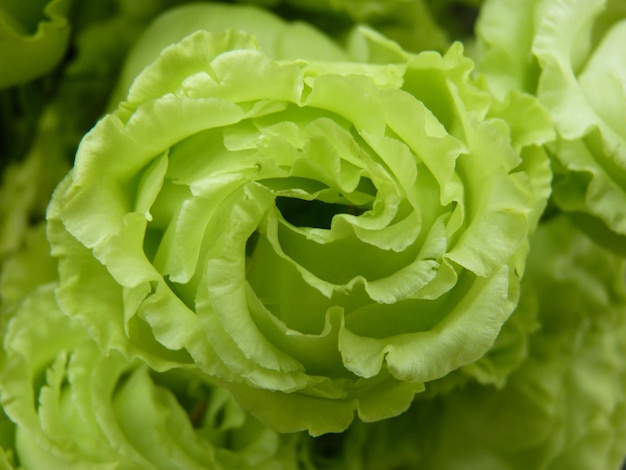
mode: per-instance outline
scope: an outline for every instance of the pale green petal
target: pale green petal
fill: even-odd
[[[116,103],[122,100],[134,79],[142,69],[154,61],[165,47],[178,42],[188,35],[199,30],[218,32],[229,30],[247,31],[255,36],[253,43],[264,50],[270,57],[280,59],[295,59],[300,58],[342,60],[346,55],[338,45],[324,35],[320,34],[306,23],[300,22],[286,23],[270,13],[258,8],[241,6],[235,9],[226,5],[197,3],[172,9],[160,16],[143,34],[131,51],[111,102]]]
[[[523,91],[535,94],[551,116],[557,135],[554,143],[546,142],[555,170],[553,190],[556,206],[586,220],[583,224],[592,227],[589,231],[599,242],[618,250],[626,231],[624,206],[626,174],[626,121],[623,102],[626,91],[626,78],[622,44],[626,35],[626,12],[621,2],[598,0],[588,2],[579,0],[540,0],[528,2],[485,2],[478,22],[477,33],[481,47],[478,54],[479,70],[485,74],[487,84],[503,98],[510,92]],[[516,12],[509,16],[505,11]]]
[[[518,90],[535,93],[539,74],[539,68],[536,58],[529,52],[534,39],[535,24],[540,20],[540,6],[543,0],[529,0],[525,1],[509,0],[486,0],[482,6],[476,28],[476,32],[478,44],[478,69],[489,77],[489,86],[502,100],[510,90]]]

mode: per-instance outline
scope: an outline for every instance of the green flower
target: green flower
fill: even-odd
[[[523,2],[511,1],[486,1],[478,25],[478,36],[481,41],[480,68],[488,75],[492,88],[499,94],[511,89],[521,89],[536,94],[552,115],[559,139],[551,146],[555,166],[554,200],[558,207],[571,213],[579,226],[612,249],[623,253],[626,233],[626,116],[624,109],[626,82],[626,62],[622,45],[626,39],[626,8],[621,0],[536,0]]]
[[[173,11],[160,19],[139,44],[126,69],[141,71],[117,109],[103,118],[81,142],[74,169],[58,188],[48,213],[48,235],[60,264],[59,304],[66,313],[83,323],[102,348],[141,358],[157,370],[191,367],[225,384],[244,408],[280,431],[308,430],[312,434],[343,431],[357,414],[367,422],[401,414],[425,385],[473,363],[488,353],[516,305],[529,234],[534,229],[549,192],[550,171],[540,144],[552,137],[543,112],[530,97],[520,95],[501,103],[470,79],[472,64],[457,43],[443,56],[433,51],[414,56],[369,30],[356,29],[345,52],[309,26],[284,23],[254,8],[199,5]],[[171,46],[150,40],[163,31],[171,31],[174,42],[190,30],[200,29]],[[204,19],[213,31],[201,30]]]
[[[143,469],[296,469],[298,436],[280,436],[241,410],[228,391],[185,371],[172,371],[166,374],[155,373],[138,361],[129,362],[115,351],[105,356],[87,335],[83,328],[59,311],[54,295],[54,284],[41,285],[27,297],[10,323],[4,341],[4,364],[0,378],[0,390],[5,413],[16,424],[13,454],[23,468],[106,469],[112,468]],[[3,440],[10,434],[3,431]]]

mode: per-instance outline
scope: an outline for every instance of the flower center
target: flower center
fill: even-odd
[[[328,203],[316,199],[312,200],[308,200],[286,197],[276,197],[276,206],[285,220],[291,224],[298,227],[308,227],[326,229],[330,229],[331,223],[334,216],[338,214],[342,214],[360,215],[368,209],[351,205],[336,203]]]

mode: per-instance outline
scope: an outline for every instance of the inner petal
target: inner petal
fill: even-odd
[[[626,42],[626,20],[618,23],[612,27],[604,37],[579,77],[579,82],[592,107],[611,128],[620,135],[626,135],[626,105],[624,99],[626,95],[626,50],[623,46]]]

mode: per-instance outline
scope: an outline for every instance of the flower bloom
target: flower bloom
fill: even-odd
[[[13,468],[8,462],[28,468],[111,468],[144,469],[149,468],[242,469],[264,468],[273,469],[297,469],[296,446],[300,437],[292,435],[281,436],[241,410],[227,390],[211,384],[189,371],[173,371],[159,375],[139,361],[129,361],[116,351],[105,356],[81,326],[60,312],[55,299],[53,283],[40,286],[31,292],[20,305],[5,334],[3,365],[0,381],[4,411],[14,424],[14,442],[4,453],[6,468]],[[3,438],[5,446],[9,434],[5,424]]]
[[[537,0],[526,2],[485,2],[476,32],[481,46],[479,66],[488,76],[493,89],[497,94],[512,89],[522,89],[536,95],[552,116],[559,137],[550,147],[555,169],[554,200],[559,208],[570,213],[578,225],[602,243],[623,254],[626,229],[626,116],[624,109],[626,82],[626,59],[622,45],[626,39],[626,13],[621,2],[600,0]]]
[[[153,369],[192,368],[228,387],[242,407],[279,431],[308,430],[312,435],[345,430],[356,412],[363,421],[377,421],[403,412],[427,383],[473,363],[488,352],[516,305],[529,237],[546,202],[550,176],[547,158],[539,146],[550,134],[542,111],[531,98],[520,95],[501,103],[471,79],[472,64],[457,43],[444,56],[434,52],[411,54],[367,29],[357,29],[343,52],[316,31],[276,24],[269,34],[254,31],[255,18],[263,25],[267,18],[251,8],[246,30],[196,31],[165,49],[139,57],[157,57],[133,81],[126,98],[87,134],[79,147],[74,168],[57,189],[48,213],[48,235],[59,263],[60,283],[57,294],[61,309],[84,324],[101,348],[144,359]],[[213,7],[205,5],[181,10],[162,21],[182,22],[184,16],[196,22]],[[508,124],[500,115],[533,116]]]

